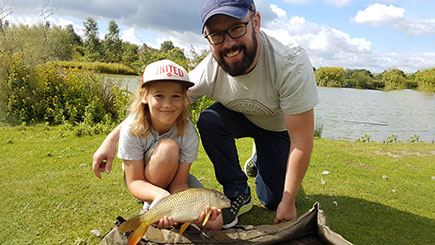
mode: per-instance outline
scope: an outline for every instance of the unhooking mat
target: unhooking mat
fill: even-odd
[[[353,244],[346,240],[340,235],[331,230],[326,224],[326,217],[323,211],[319,209],[319,204],[315,203],[311,209],[293,221],[284,222],[274,225],[268,225],[252,226],[248,225],[242,226],[236,226],[230,229],[216,231],[204,230],[200,230],[191,225],[181,236],[176,229],[174,231],[163,229],[149,229],[142,239],[138,244],[281,244],[302,245],[311,244],[315,245],[320,244]],[[108,233],[104,237],[100,245],[118,244],[120,245],[127,244],[127,235],[118,232],[117,228],[121,223],[125,221],[122,217],[118,217],[115,227]]]

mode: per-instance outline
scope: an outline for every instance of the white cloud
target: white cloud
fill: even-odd
[[[286,17],[286,12],[282,9],[277,6],[278,5],[272,4],[271,3],[270,7],[272,11],[276,14],[277,14],[278,18],[285,17]]]
[[[42,20],[40,18],[33,16],[24,16],[10,15],[5,18],[11,25],[26,25],[30,26],[40,24],[42,24]]]
[[[130,29],[123,30],[121,31],[121,35],[120,35],[122,40],[125,41],[138,45],[142,45],[143,43],[142,39],[139,35],[135,30],[134,28],[128,28]]]
[[[418,35],[416,36],[423,35],[431,35],[435,34],[435,19],[424,20],[420,21],[416,21],[408,19],[406,19],[394,25],[393,26],[394,29],[399,31],[403,31],[410,35]]]
[[[350,5],[352,2],[352,0],[324,0],[325,3],[329,5],[332,5],[338,7],[342,7]]]
[[[357,23],[362,24],[366,24],[376,26],[387,25],[391,25],[393,29],[398,31],[402,31],[410,35],[426,35],[435,34],[435,19],[418,20],[414,20],[410,19],[405,16],[405,9],[396,7],[392,5],[385,5],[376,3],[363,10],[358,11],[357,15],[352,19]]]
[[[374,26],[386,25],[391,24],[395,24],[400,21],[404,20],[405,9],[396,7],[392,5],[385,5],[377,3],[368,6],[365,10],[361,10],[357,12],[357,15],[353,18],[356,23],[373,25]]]
[[[299,16],[288,17],[284,11],[272,5],[271,8],[279,17],[274,20],[267,22],[263,22],[263,30],[271,36],[276,38],[285,44],[290,45],[299,44],[306,49],[314,67],[337,66],[353,69],[366,69],[375,73],[379,73],[392,68],[397,68],[407,73],[412,73],[422,69],[435,66],[435,52],[419,53],[379,53],[372,50],[372,45],[371,41],[360,37],[353,37],[347,33],[336,29],[326,25],[322,25],[308,21],[304,18]],[[418,28],[414,27],[414,32],[418,29],[428,31],[430,26],[433,22],[425,22]],[[411,28],[402,25],[401,28]],[[390,19],[385,17],[383,20]]]
[[[371,42],[361,38],[353,38],[348,34],[339,30],[330,27],[326,25],[320,25],[306,20],[305,18],[298,16],[287,18],[285,14],[280,17],[270,22],[264,24],[264,30],[272,36],[278,39],[282,42],[289,45],[300,44],[311,52],[327,57],[332,57],[334,54],[342,52],[359,53],[363,53],[370,52],[371,48]]]

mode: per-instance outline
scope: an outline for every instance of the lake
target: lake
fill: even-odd
[[[435,141],[435,97],[418,91],[408,89],[391,91],[364,90],[359,89],[318,87],[319,92],[320,102],[315,109],[316,120],[323,125],[322,138],[331,139],[339,139],[347,141],[352,141],[365,135],[369,135],[372,141],[381,142],[394,134],[399,141],[407,142],[412,136],[417,135],[421,141],[430,142]],[[119,82],[132,93],[139,87],[140,77],[126,77]]]
[[[376,142],[381,142],[393,134],[398,136],[398,140],[406,142],[415,134],[419,136],[420,140],[427,142],[432,142],[435,138],[435,96],[409,89],[390,91],[364,90],[358,89],[318,87],[319,91],[320,103],[315,109],[316,120],[320,120],[323,125],[322,138],[333,139],[342,139],[346,141],[352,141],[367,134]]]

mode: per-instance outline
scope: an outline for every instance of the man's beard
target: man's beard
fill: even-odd
[[[231,49],[226,49],[221,51],[219,55],[219,59],[215,57],[216,60],[223,70],[225,71],[232,76],[237,76],[245,74],[248,69],[252,64],[255,58],[256,53],[258,45],[257,39],[256,38],[254,30],[252,36],[252,40],[253,47],[249,50],[246,49],[248,48],[244,45],[233,46]],[[236,51],[241,50],[242,51],[244,55],[240,65],[240,62],[234,63],[230,65],[224,60],[224,54],[229,52]]]

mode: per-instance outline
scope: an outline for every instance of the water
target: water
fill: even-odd
[[[429,95],[413,90],[382,91],[341,88],[335,88],[319,87],[319,91],[320,103],[315,109],[316,120],[320,120],[323,126],[322,138],[333,139],[342,139],[348,141],[352,141],[367,134],[373,140],[377,142],[381,142],[393,134],[398,136],[398,140],[406,142],[413,136],[417,135],[421,141],[432,142],[435,138],[435,99],[433,95]]]
[[[421,141],[432,142],[435,138],[435,97],[413,90],[382,91],[353,89],[345,88],[337,88],[319,87],[320,104],[315,108],[316,120],[319,120],[323,125],[322,138],[331,139],[340,139],[348,141],[352,141],[365,135],[370,135],[370,139],[377,142],[381,142],[394,134],[399,141],[407,142],[412,136],[417,135]],[[120,81],[121,86],[134,93],[140,84],[140,77],[131,77],[123,77]]]

